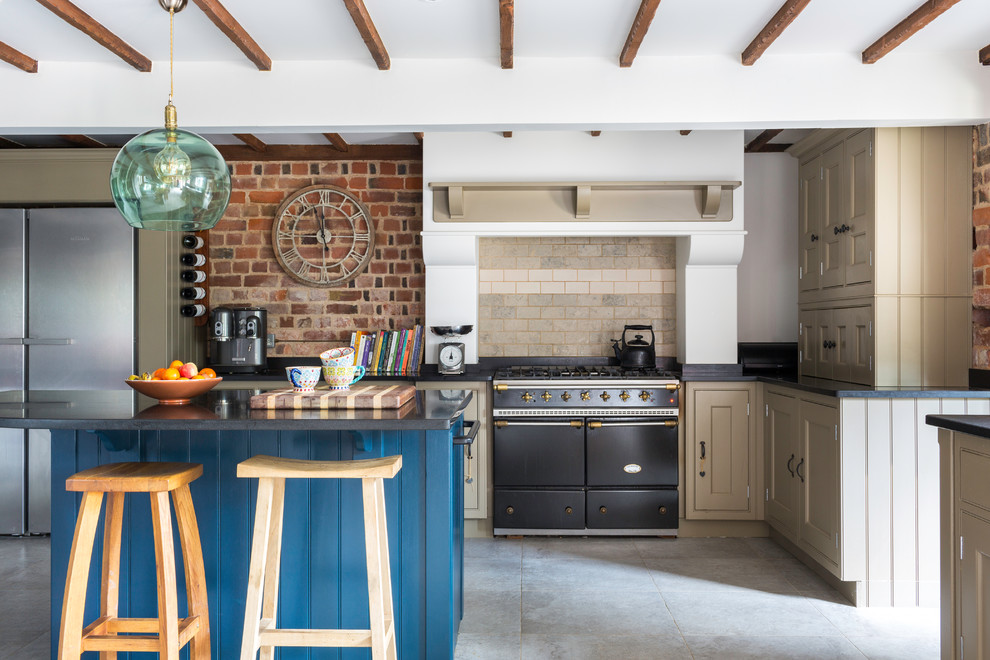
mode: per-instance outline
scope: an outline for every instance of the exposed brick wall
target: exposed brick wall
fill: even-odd
[[[975,237],[975,249],[973,259],[973,367],[985,369],[990,368],[990,134],[990,123],[973,127],[973,218]]]
[[[558,237],[554,238],[480,238],[479,309],[479,355],[483,357],[502,356],[612,356],[611,340],[619,337],[625,324],[651,324],[656,335],[657,356],[676,356],[675,317],[675,244],[673,238]]]
[[[275,334],[276,348],[268,353],[275,356],[315,356],[330,346],[348,342],[352,331],[405,328],[424,321],[425,278],[420,235],[422,228],[422,161],[232,162],[232,198],[222,220],[210,231],[209,284],[209,306],[259,306],[268,309],[268,331]],[[375,253],[366,271],[347,284],[332,288],[309,287],[287,276],[275,258],[270,239],[275,212],[287,196],[298,189],[314,184],[331,184],[355,193],[369,211],[375,224]]]

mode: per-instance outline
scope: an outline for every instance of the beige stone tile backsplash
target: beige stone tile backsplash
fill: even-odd
[[[619,338],[625,324],[651,324],[656,334],[657,356],[675,357],[675,246],[673,237],[527,237],[522,238],[481,238],[479,280],[479,353],[480,357],[523,356],[612,356],[611,340]]]

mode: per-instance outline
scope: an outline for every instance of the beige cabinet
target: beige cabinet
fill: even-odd
[[[487,382],[445,381],[421,381],[416,383],[417,389],[432,390],[470,390],[473,396],[465,411],[465,421],[478,421],[482,425],[470,450],[470,456],[465,451],[464,464],[464,515],[466,519],[486,519],[489,514],[491,461],[490,456],[490,433],[491,425],[490,388]]]
[[[850,382],[867,383],[872,381],[873,361],[873,305],[850,306],[827,309],[804,310],[799,313],[799,360],[802,375]]]
[[[799,159],[798,303],[801,328],[801,374],[878,386],[940,386],[967,385],[970,356],[971,270],[971,135],[967,127],[925,127],[817,131],[788,150]],[[810,336],[804,329],[818,324]]]
[[[685,515],[686,519],[755,520],[762,517],[762,503],[757,495],[762,489],[760,485],[762,474],[757,437],[755,416],[751,414],[756,404],[756,382],[688,382],[685,387],[686,407],[685,432]]]
[[[990,481],[987,476],[990,471],[990,439],[941,429],[939,435],[941,462],[941,500],[942,532],[941,536],[942,582],[942,658],[990,660]]]
[[[769,524],[837,576],[841,576],[839,539],[840,519],[840,452],[837,408],[821,404],[822,397],[806,397],[796,390],[766,388],[764,395],[764,419],[763,423],[766,484],[766,519]]]

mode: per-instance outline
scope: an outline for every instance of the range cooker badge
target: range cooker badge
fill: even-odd
[[[623,469],[626,473],[633,474],[639,473],[643,469],[640,465],[633,463],[624,466]]]

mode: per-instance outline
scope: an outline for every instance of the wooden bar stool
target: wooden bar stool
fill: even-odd
[[[131,462],[102,465],[79,472],[66,480],[66,490],[83,492],[70,554],[62,609],[59,642],[59,658],[76,660],[83,651],[99,651],[101,660],[115,660],[117,651],[159,652],[159,657],[178,660],[180,649],[189,642],[191,660],[210,660],[210,633],[205,573],[198,527],[188,484],[203,473],[202,465],[186,463]],[[156,561],[158,606],[158,618],[121,618],[117,617],[121,536],[124,493],[146,492],[150,494]],[[104,493],[108,493],[104,530],[100,617],[83,628],[88,573]],[[179,530],[188,602],[188,618],[178,619],[175,557],[168,495],[171,491]]]
[[[401,468],[401,456],[348,461],[318,461],[281,458],[257,455],[237,465],[237,477],[259,478],[255,525],[251,553],[241,654],[241,660],[253,660],[260,648],[262,660],[270,659],[276,646],[317,647],[371,647],[373,660],[396,659],[396,647],[384,494],[384,479],[394,477]],[[342,630],[280,629],[275,627],[278,595],[285,478],[360,478],[362,482],[365,538],[370,612],[370,630]]]

